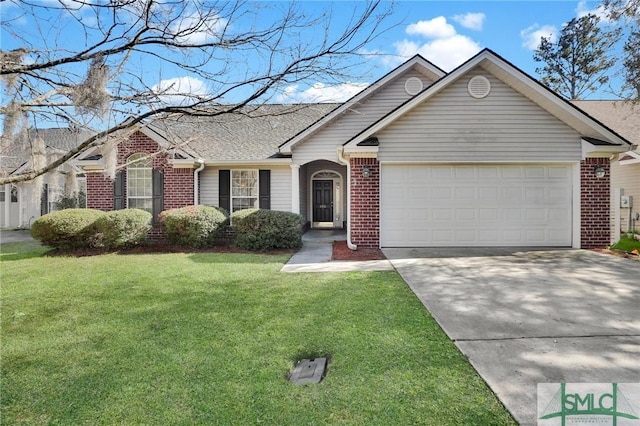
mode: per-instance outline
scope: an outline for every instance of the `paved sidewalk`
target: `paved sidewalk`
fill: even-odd
[[[4,229],[0,229],[0,244],[5,243],[17,242],[26,241],[32,241],[33,239],[31,236],[30,230],[22,230]]]
[[[281,270],[281,272],[338,272],[361,271],[385,271],[394,269],[389,260],[359,261],[332,261],[332,250],[333,242],[346,240],[346,233],[341,230],[311,230],[303,235],[303,246],[297,253],[293,255],[289,261]]]

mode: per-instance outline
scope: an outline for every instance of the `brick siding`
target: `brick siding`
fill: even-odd
[[[168,163],[169,156],[165,153],[154,156],[153,161],[153,168],[162,170],[164,177],[163,209],[165,210],[194,204],[193,194],[194,184],[193,168],[174,168]],[[113,210],[113,181],[101,173],[87,173],[87,207],[106,211]],[[159,145],[141,132],[135,132],[128,140],[121,143],[118,148],[118,165],[123,165],[132,154],[139,153],[154,154],[161,151]],[[159,238],[163,235],[161,228],[156,225],[149,235],[153,238]],[[124,173],[126,179],[126,169]],[[127,196],[125,188],[125,197]]]
[[[105,211],[109,211],[113,209],[113,181],[101,173],[87,173],[86,178],[87,208]]]
[[[609,246],[610,240],[610,163],[608,158],[587,158],[581,162],[580,170],[581,180],[581,248],[595,248]],[[594,170],[597,164],[605,169],[606,173],[604,177],[599,179],[595,177]]]
[[[380,223],[379,219],[380,205],[379,189],[380,185],[379,162],[374,158],[350,158],[351,168],[350,184],[351,186],[351,241],[359,247],[368,248],[378,248],[380,244]],[[370,175],[367,179],[361,175],[365,165],[370,169]]]

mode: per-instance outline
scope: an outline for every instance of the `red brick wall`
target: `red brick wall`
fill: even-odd
[[[87,173],[86,177],[87,193],[87,208],[108,211],[113,209],[113,181],[101,173]]]
[[[379,200],[379,164],[376,158],[355,158],[350,160],[351,166],[350,186],[351,184],[351,241],[359,247],[368,248],[377,248],[380,244],[380,230],[379,213],[380,209]],[[362,171],[365,165],[370,169],[370,175],[367,179],[362,176]]]
[[[610,245],[610,163],[608,158],[587,158],[581,162],[580,173],[581,171],[581,248],[589,248],[604,247]],[[606,171],[605,177],[599,179],[595,177],[594,171],[595,165],[601,165]]]
[[[164,175],[164,198],[163,202],[164,210],[190,205],[194,204],[193,193],[193,169],[188,168],[182,169],[173,168],[168,162],[168,157],[165,153],[153,157],[153,168],[162,170]],[[113,182],[107,177],[100,173],[87,173],[87,207],[106,211],[113,210]],[[158,153],[161,149],[156,142],[139,131],[130,136],[128,140],[121,143],[118,148],[118,165],[125,164],[128,157],[135,153],[144,153],[151,154]],[[160,232],[154,228],[151,234],[155,236]]]

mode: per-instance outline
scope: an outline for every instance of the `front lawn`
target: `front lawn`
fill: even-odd
[[[289,256],[199,253],[124,255],[112,254],[79,258],[42,256],[46,249],[24,243],[0,245],[0,262],[2,285],[1,412],[3,424],[302,424],[348,424],[377,425],[406,424],[514,424],[511,417],[395,272],[315,274],[282,274],[278,271]],[[285,379],[297,359],[319,355],[331,355],[327,377],[318,385],[293,385]]]

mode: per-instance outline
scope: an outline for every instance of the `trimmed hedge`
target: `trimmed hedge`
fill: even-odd
[[[216,238],[220,236],[228,224],[228,214],[224,209],[203,205],[194,205],[160,212],[159,219],[165,226],[165,233],[168,241],[173,244],[197,248],[208,247],[215,245]]]
[[[106,214],[102,211],[90,209],[65,209],[67,210],[56,211],[42,216],[33,223],[31,229],[31,236],[45,245],[57,248],[68,249],[92,247],[96,245],[96,232],[94,223],[99,218]]]
[[[152,218],[152,214],[146,211],[139,209],[122,209],[108,212],[96,220],[94,225],[96,229],[98,239],[103,246],[108,249],[114,249],[132,246],[143,242],[147,238],[147,234],[151,228],[150,224]]]
[[[236,212],[232,216],[234,235],[233,241],[235,245],[246,250],[261,251],[276,249],[290,249],[302,247],[302,217],[298,214],[289,212],[257,209],[248,209]]]

